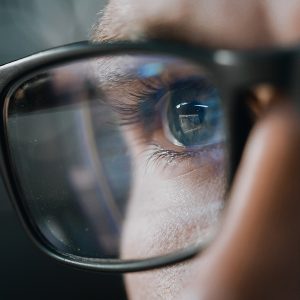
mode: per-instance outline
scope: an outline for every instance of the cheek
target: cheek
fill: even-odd
[[[121,256],[126,259],[147,258],[153,256],[169,253],[183,248],[200,240],[205,237],[208,232],[217,221],[221,210],[223,206],[224,186],[224,169],[219,167],[220,161],[206,164],[193,168],[190,166],[172,168],[172,166],[166,166],[166,169],[146,167],[147,162],[142,159],[136,161],[135,174],[133,180],[134,184],[131,193],[125,217],[123,228],[121,246]],[[175,175],[171,176],[173,170]]]
[[[208,165],[185,172],[177,170],[177,174],[173,179],[170,175],[171,171],[165,172],[154,170],[145,171],[143,162],[139,161],[135,176],[135,185],[131,195],[124,225],[121,246],[121,257],[130,259],[143,258],[164,254],[183,248],[201,239],[218,219],[221,210],[223,206],[224,188],[224,172],[223,168]],[[197,267],[195,259],[169,267],[156,270],[125,275],[125,283],[129,299],[175,299],[196,271]]]
[[[186,282],[188,282],[194,272],[194,267],[191,261],[183,264],[179,264],[175,266],[157,270],[138,273],[126,274],[124,279],[128,296],[128,299],[133,300],[150,300],[157,299],[172,300],[177,299],[178,295],[182,293],[182,289],[186,286]]]
[[[133,159],[132,164],[133,175],[132,180],[132,187],[128,201],[122,232],[121,247],[121,259],[143,259],[172,252],[186,247],[201,240],[216,223],[224,204],[224,192],[225,188],[223,146],[216,147],[201,155],[201,159],[191,159],[179,161],[175,158],[171,163],[167,163],[165,158],[154,162],[149,160],[148,154],[143,143],[138,144],[134,143],[135,138],[128,133],[126,137],[132,146],[131,151]],[[194,262],[190,261],[173,266],[156,270],[125,275],[126,288],[130,299],[175,299],[180,290],[195,268]]]

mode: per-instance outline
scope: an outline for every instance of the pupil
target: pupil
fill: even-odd
[[[202,142],[201,141],[206,127],[207,127],[206,120],[207,110],[209,109],[207,105],[202,104],[197,101],[191,101],[189,102],[183,102],[176,105],[172,108],[171,106],[168,112],[168,116],[169,128],[173,137],[178,142],[182,145],[187,146],[195,146]]]
[[[179,125],[179,130],[182,129],[183,133],[189,133],[194,132],[198,130],[201,130],[202,125],[205,118],[205,109],[208,107],[203,105],[195,103],[189,103],[185,102],[180,104],[176,105],[176,113],[178,117]]]

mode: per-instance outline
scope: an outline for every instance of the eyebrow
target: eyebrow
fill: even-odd
[[[104,10],[100,12],[99,17],[96,23],[93,27],[90,36],[92,41],[105,41],[128,40],[155,39],[166,39],[167,36],[169,39],[183,41],[189,39],[187,34],[189,25],[185,25],[191,16],[193,10],[190,4],[194,1],[186,0],[164,0],[164,5],[155,9],[154,11],[148,14],[140,9],[135,1],[127,0],[126,6],[121,0],[111,0]],[[189,2],[185,6],[185,1]]]
[[[261,0],[255,0],[247,2],[234,0],[152,0],[110,0],[107,6],[100,16],[91,33],[91,40],[96,41],[137,40],[158,39],[169,40],[211,47],[238,49],[252,48],[271,46],[275,43],[272,29],[268,21],[268,8],[263,6]],[[253,22],[254,17],[256,21]]]

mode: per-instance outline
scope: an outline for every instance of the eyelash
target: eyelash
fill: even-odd
[[[159,145],[155,143],[152,143],[149,148],[150,153],[147,159],[147,164],[148,166],[151,162],[154,166],[160,165],[159,166],[164,168],[166,166],[170,165],[174,165],[176,159],[176,163],[180,162],[184,160],[197,157],[201,157],[201,151],[198,152],[186,151],[181,152],[163,148]],[[160,161],[164,161],[166,164],[162,166]]]
[[[121,117],[120,121],[121,121],[120,125],[132,125],[137,123],[141,123],[145,122],[145,115],[146,113],[145,108],[146,106],[151,108],[150,117],[155,113],[155,107],[157,103],[160,99],[159,96],[156,96],[157,92],[163,88],[156,84],[144,81],[138,81],[143,86],[140,90],[136,92],[132,92],[128,93],[129,97],[133,98],[133,101],[129,103],[125,103],[121,101],[114,100],[112,104],[114,111]],[[161,85],[164,82],[160,81]],[[149,113],[149,111],[146,112]]]

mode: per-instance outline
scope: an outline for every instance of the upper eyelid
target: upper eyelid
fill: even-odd
[[[147,113],[153,112],[153,108],[156,104],[163,96],[167,90],[174,89],[179,82],[183,81],[182,78],[188,76],[188,80],[195,79],[198,81],[198,86],[203,85],[204,80],[199,75],[207,74],[197,65],[192,64],[174,57],[167,58],[156,56],[122,56],[109,57],[102,59],[98,59],[96,62],[97,79],[104,90],[104,97],[103,101],[119,113],[125,124],[141,121],[141,115],[138,113],[144,110]],[[148,78],[140,77],[139,70],[149,63],[151,64],[156,63],[164,65],[162,71],[158,74]],[[124,58],[129,60],[124,64]],[[105,98],[106,89],[109,92]]]
[[[201,77],[192,77],[173,81],[167,83],[159,78],[156,78],[155,82],[146,82],[142,80],[139,81],[140,89],[128,91],[128,98],[131,98],[123,101],[117,97],[115,100],[113,96],[107,103],[112,109],[116,111],[121,120],[120,119],[122,125],[131,125],[137,123],[149,122],[150,123],[154,121],[154,117],[160,117],[158,116],[154,116],[155,113],[159,113],[157,105],[159,104],[164,105],[161,102],[166,94],[170,92],[170,90],[183,89],[187,89],[186,85],[189,84],[191,88],[190,88],[189,92],[193,93],[196,89],[200,89],[204,88],[205,92],[211,93],[214,90],[212,85],[207,84],[206,80]],[[192,98],[192,94],[186,96]]]

